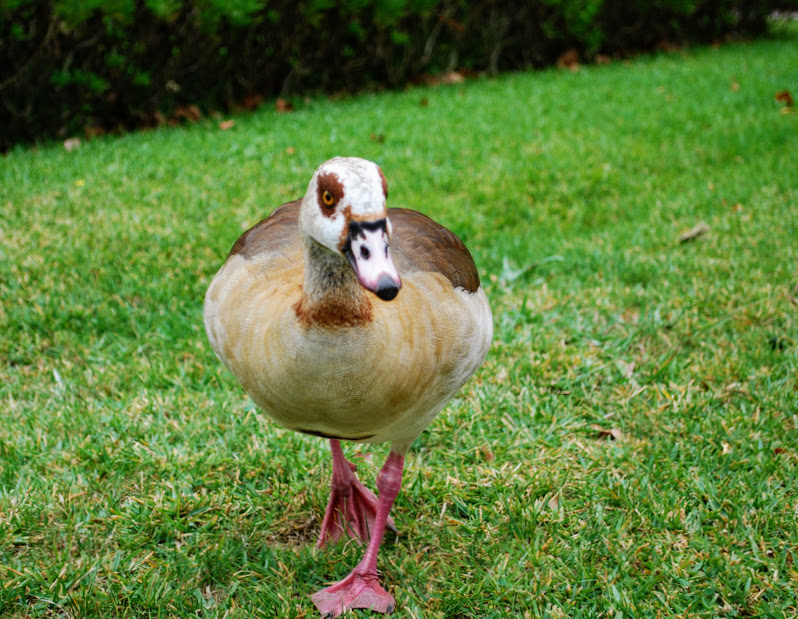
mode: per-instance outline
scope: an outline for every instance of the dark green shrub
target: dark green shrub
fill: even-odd
[[[651,49],[662,42],[714,41],[734,31],[753,36],[765,32],[771,3],[752,0],[534,0],[530,1],[400,0],[99,0],[0,0],[0,99],[0,150],[17,142],[70,135],[94,127],[105,130],[153,124],[182,106],[196,104],[205,110],[226,109],[250,95],[269,97],[303,92],[350,91],[367,87],[399,87],[425,74],[457,68],[491,72],[545,66],[571,48],[588,60],[599,53],[612,54]],[[795,6],[797,0],[783,0],[779,3]]]

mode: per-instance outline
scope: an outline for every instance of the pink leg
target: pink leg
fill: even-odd
[[[333,466],[330,495],[317,544],[319,548],[330,542],[335,542],[343,532],[363,542],[368,542],[377,513],[378,501],[373,492],[361,484],[355,474],[356,466],[345,458],[339,440],[331,438],[330,443],[332,452]],[[395,531],[393,521],[389,519],[386,526]]]
[[[379,494],[378,506],[370,540],[364,556],[355,569],[344,579],[314,594],[312,600],[325,619],[336,617],[348,609],[363,608],[378,612],[389,613],[395,609],[395,599],[381,587],[378,581],[377,564],[377,555],[386,527],[390,510],[401,486],[404,456],[391,451],[378,477],[377,483]]]

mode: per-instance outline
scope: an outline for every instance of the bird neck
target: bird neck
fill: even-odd
[[[301,298],[295,306],[295,313],[302,324],[329,327],[343,327],[360,325],[370,322],[373,316],[372,305],[367,292],[359,283],[353,269],[345,257],[326,248],[308,236],[304,237],[304,255],[305,267]]]

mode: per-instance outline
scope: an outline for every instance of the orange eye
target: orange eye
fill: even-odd
[[[330,206],[334,205],[334,199],[331,193],[330,192],[325,190],[322,196],[322,199],[325,205]]]

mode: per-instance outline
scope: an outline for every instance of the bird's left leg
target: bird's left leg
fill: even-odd
[[[385,613],[391,613],[395,607],[394,598],[379,585],[377,566],[377,555],[389,518],[389,512],[401,487],[402,476],[405,456],[392,451],[389,455],[378,477],[377,483],[379,494],[378,505],[370,540],[364,556],[360,562],[346,578],[314,594],[311,599],[325,618],[337,617],[346,610],[354,608],[363,608]]]

